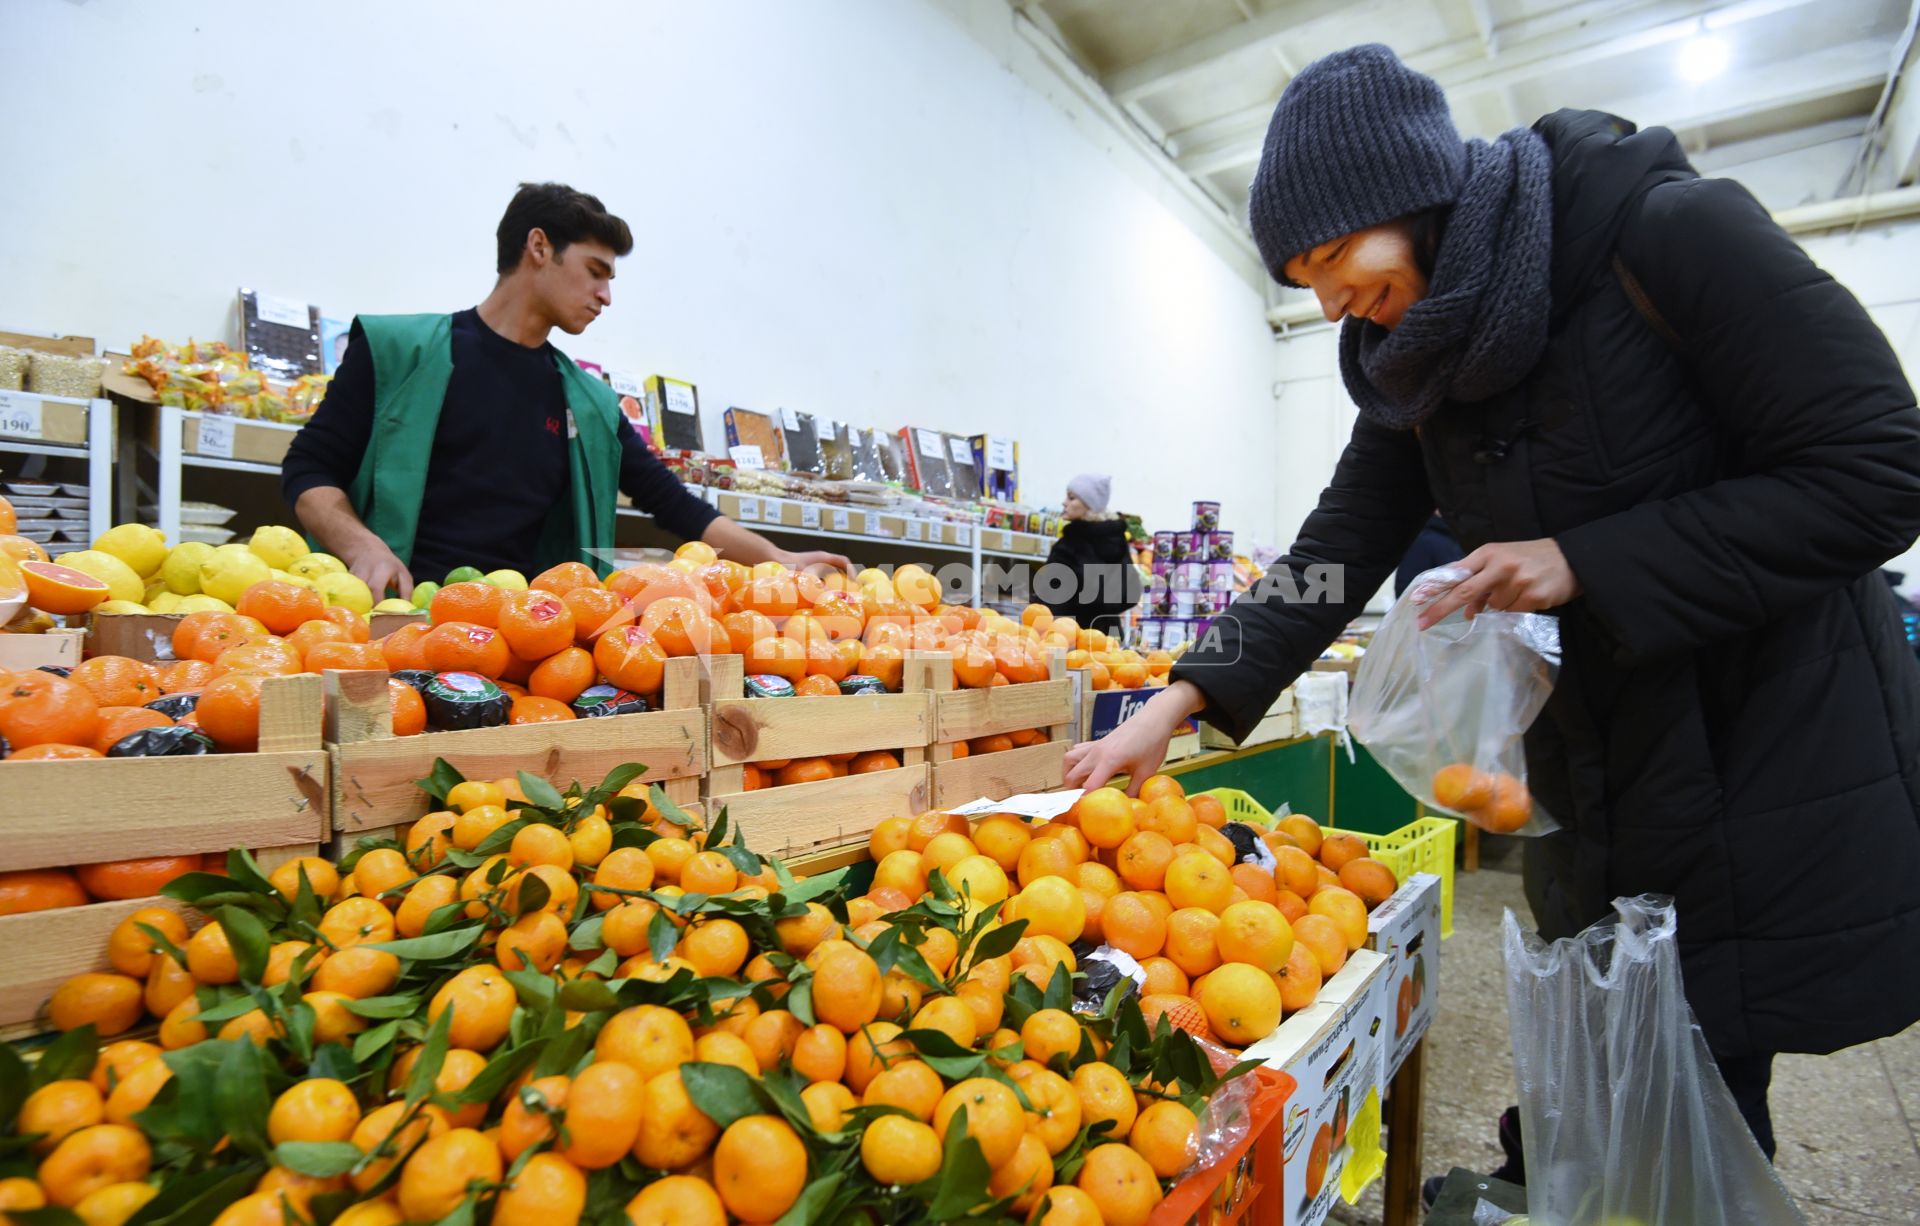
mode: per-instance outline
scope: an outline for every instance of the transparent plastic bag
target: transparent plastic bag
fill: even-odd
[[[1672,899],[1648,895],[1614,900],[1617,916],[1550,945],[1523,928],[1510,910],[1504,916],[1503,933],[1511,1038],[1525,1147],[1529,1221],[1536,1226],[1598,1226],[1629,1222],[1699,1226],[1805,1226],[1801,1217],[1750,1133],[1706,1046],[1684,996]]]
[[[1422,572],[1386,615],[1358,669],[1347,713],[1348,728],[1406,791],[1430,807],[1462,817],[1493,833],[1539,835],[1560,828],[1533,800],[1527,784],[1523,736],[1552,693],[1560,657],[1558,623],[1554,618],[1534,613],[1483,612],[1469,622],[1459,611],[1423,632],[1418,625],[1419,613],[1471,574],[1455,566]]]

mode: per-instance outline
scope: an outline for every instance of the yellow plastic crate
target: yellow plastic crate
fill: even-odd
[[[1403,883],[1412,873],[1425,872],[1440,877],[1442,893],[1441,931],[1443,937],[1451,937],[1455,878],[1454,857],[1457,823],[1449,818],[1423,817],[1389,834],[1379,835],[1356,831],[1339,831],[1355,835],[1368,843],[1371,857],[1386,865]]]
[[[1264,829],[1273,827],[1273,813],[1244,791],[1228,787],[1218,787],[1196,794],[1211,796],[1220,802],[1229,821],[1236,821],[1258,826]]]

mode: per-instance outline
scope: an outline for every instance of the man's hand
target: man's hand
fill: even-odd
[[[1554,608],[1567,603],[1580,594],[1579,584],[1557,543],[1550,538],[1519,542],[1496,543],[1483,546],[1455,565],[1474,573],[1420,613],[1418,625],[1423,631],[1461,608],[1469,620],[1483,611],[1528,612]]]
[[[366,540],[354,547],[342,558],[351,572],[367,584],[376,603],[384,598],[389,587],[394,588],[401,599],[411,599],[415,584],[407,567],[383,542],[369,534]]]
[[[1092,789],[1103,786],[1113,777],[1122,773],[1129,775],[1129,795],[1137,795],[1143,782],[1163,764],[1172,734],[1181,722],[1204,705],[1204,696],[1190,682],[1176,681],[1151,699],[1104,738],[1071,746],[1065,757],[1064,786]]]
[[[845,556],[827,551],[815,550],[798,552],[780,551],[775,560],[780,561],[795,571],[828,568],[851,574],[853,565]]]

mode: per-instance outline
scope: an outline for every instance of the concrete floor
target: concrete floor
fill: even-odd
[[[1825,1057],[1787,1055],[1776,1059],[1770,1102],[1778,1147],[1777,1170],[1811,1226],[1920,1225],[1920,1026],[1896,1036]],[[1423,1165],[1426,1175],[1444,1174],[1455,1165],[1486,1173],[1504,1160],[1494,1135],[1497,1117],[1515,1099],[1498,933],[1503,908],[1511,907],[1524,920],[1528,917],[1520,880],[1518,840],[1482,837],[1482,870],[1456,876],[1455,935],[1444,943],[1439,1011],[1429,1035]],[[1337,1205],[1332,1220],[1352,1226],[1377,1226],[1382,1217],[1378,1182],[1353,1206]]]

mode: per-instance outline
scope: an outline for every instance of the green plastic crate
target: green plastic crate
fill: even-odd
[[[1274,820],[1273,814],[1245,791],[1229,787],[1218,787],[1195,794],[1210,796],[1219,801],[1225,812],[1227,820],[1255,825],[1264,829],[1271,829]]]
[[[1441,878],[1441,931],[1443,937],[1451,937],[1455,878],[1454,857],[1457,823],[1448,818],[1424,817],[1385,835],[1350,830],[1337,832],[1354,834],[1368,843],[1371,857],[1386,865],[1402,883],[1413,873],[1430,873]]]

